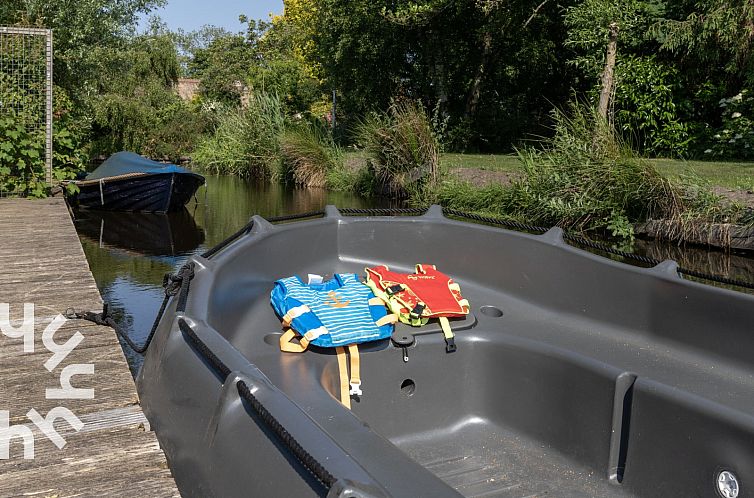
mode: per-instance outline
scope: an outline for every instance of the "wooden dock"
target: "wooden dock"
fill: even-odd
[[[102,301],[64,201],[58,197],[44,200],[0,199],[0,316],[3,303],[10,303],[10,326],[21,327],[24,303],[35,304],[34,352],[24,352],[23,339],[0,334],[0,459],[2,455],[3,414],[9,412],[10,427],[25,426],[34,437],[34,459],[24,459],[23,437],[10,438],[10,458],[0,460],[0,496],[68,497],[95,496],[179,496],[164,455],[139,406],[135,386],[120,345],[112,329],[77,320],[67,321],[54,333],[54,343],[63,344],[77,332],[83,335],[83,340],[49,372],[45,364],[53,355],[43,343],[42,333],[55,317],[70,307],[80,310],[101,310]],[[74,389],[94,389],[92,399],[48,399],[47,389],[60,388],[63,369],[73,364],[94,365],[94,373],[73,375],[69,381]],[[32,408],[43,418],[57,407],[68,409],[83,423],[77,430],[63,418],[58,418],[53,426],[66,442],[61,450],[27,415]],[[86,391],[75,391],[78,396]]]

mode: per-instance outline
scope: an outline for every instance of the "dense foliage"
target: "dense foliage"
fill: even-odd
[[[619,27],[615,81],[608,118],[622,142],[642,155],[749,159],[753,156],[754,10],[748,0],[681,2],[665,0],[382,0],[285,0],[285,13],[263,21],[240,16],[237,32],[208,25],[197,32],[171,31],[156,17],[137,35],[137,20],[162,4],[164,0],[52,0],[45,2],[6,0],[0,6],[0,25],[46,26],[55,30],[56,134],[56,177],[70,177],[86,158],[128,149],[147,155],[172,158],[191,154],[212,171],[267,177],[278,171],[282,131],[306,121],[320,134],[336,118],[335,134],[318,138],[299,127],[285,139],[297,150],[334,140],[341,146],[352,145],[366,122],[378,129],[375,115],[387,120],[396,113],[393,102],[411,102],[432,126],[432,137],[448,150],[501,152],[524,146],[533,138],[550,137],[557,133],[552,109],[565,109],[573,100],[597,101],[610,23]],[[27,137],[17,143],[34,142],[27,148],[13,153],[24,162],[16,162],[3,181],[32,195],[38,189],[29,166],[40,137]],[[180,99],[174,87],[181,76],[201,79],[198,95],[188,102]],[[331,115],[333,93],[338,97],[336,117]],[[6,119],[4,133],[16,133]]]

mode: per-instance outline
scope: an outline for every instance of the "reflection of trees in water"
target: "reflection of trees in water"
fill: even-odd
[[[200,226],[204,227],[206,235],[206,246],[211,247],[246,224],[252,215],[257,214],[266,217],[292,214],[323,209],[325,205],[332,204],[340,207],[359,208],[382,207],[400,207],[399,202],[391,199],[378,197],[364,198],[349,192],[334,192],[319,188],[301,189],[292,189],[278,183],[260,182],[245,180],[230,176],[207,176],[207,190],[200,189],[197,195],[201,205],[195,207],[191,203],[189,207]],[[203,200],[206,194],[206,206]]]
[[[738,254],[732,254],[721,251],[713,251],[691,246],[680,246],[673,244],[653,241],[637,240],[635,244],[635,253],[648,256],[658,260],[673,259],[681,266],[689,269],[721,276],[754,283],[754,256],[749,256]]]
[[[161,287],[164,274],[173,271],[180,258],[155,258],[139,256],[132,252],[99,246],[98,242],[93,241],[86,237],[80,237],[82,246],[100,292],[104,294],[109,287],[119,277],[129,278],[134,281],[144,285]]]

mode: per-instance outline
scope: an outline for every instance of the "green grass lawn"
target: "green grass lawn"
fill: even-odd
[[[660,172],[668,177],[672,178],[691,173],[697,175],[711,184],[725,187],[745,189],[754,189],[754,162],[725,162],[703,161],[683,161],[667,159],[651,159],[650,161]]]
[[[650,159],[649,161],[663,174],[670,178],[677,178],[683,175],[690,174],[697,176],[713,185],[750,190],[754,189],[754,162],[687,161],[668,159]],[[509,154],[479,154],[445,153],[440,156],[441,165],[449,169],[454,168],[474,168],[493,171],[519,172],[522,168],[517,155]],[[346,154],[347,160],[359,162],[366,160],[366,155],[360,151],[350,152]]]
[[[649,161],[663,174],[671,178],[675,178],[689,174],[696,175],[710,184],[733,188],[754,189],[754,162],[687,161],[668,159],[650,159]],[[516,155],[472,154],[446,153],[441,156],[441,165],[450,168],[457,168],[462,167],[509,172],[521,171],[521,163]]]
[[[520,171],[522,168],[517,155],[489,154],[473,154],[451,153],[443,153],[440,158],[441,165],[447,168],[456,168],[465,167],[496,171],[513,172]]]

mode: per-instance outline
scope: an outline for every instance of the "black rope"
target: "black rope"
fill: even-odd
[[[407,215],[420,215],[425,214],[427,210],[422,208],[344,208],[339,210],[340,213],[347,216],[384,216]]]
[[[219,359],[215,353],[210,349],[206,345],[196,334],[192,327],[182,318],[178,320],[179,328],[187,337],[193,346],[200,354],[221,377],[223,382],[230,375],[231,371],[227,365]]]
[[[239,396],[246,400],[263,423],[272,430],[282,443],[299,461],[308,471],[328,489],[332,487],[336,481],[335,477],[298,442],[287,430],[266,408],[254,395],[244,381],[240,380],[237,384]],[[189,324],[184,319],[178,319],[179,328],[186,336],[192,345],[199,353],[221,377],[224,383],[231,372],[230,368],[201,340]]]
[[[178,293],[178,299],[176,308],[176,312],[184,312],[185,310],[191,282],[194,276],[194,272],[195,262],[189,262],[180,269],[176,280],[180,282]],[[155,325],[162,316],[158,315]],[[166,297],[169,293],[167,287],[166,289]],[[170,294],[175,292],[171,289]]]
[[[447,208],[443,208],[443,214],[489,224],[500,226],[517,230],[538,233],[543,233],[549,230],[548,228],[531,225],[511,220],[496,218],[469,213]]]
[[[310,218],[321,217],[325,215],[325,211],[319,210],[321,211],[313,211],[296,214],[279,216],[266,218],[265,219],[271,223]]]
[[[109,314],[109,306],[106,302],[101,313],[89,312],[77,312],[72,307],[65,311],[66,318],[87,320],[96,324],[112,328],[121,339],[135,352],[142,355],[146,353],[153,339],[171,296],[178,295],[177,311],[184,312],[190,286],[190,282],[194,275],[194,263],[190,262],[180,268],[176,275],[166,274],[163,280],[165,295],[149,333],[142,345],[136,344],[126,332],[120,328],[116,321]]]
[[[564,239],[575,244],[591,248],[596,250],[615,255],[649,265],[654,266],[661,263],[661,261],[650,257],[627,252],[590,240],[586,238],[567,233],[563,234]]]
[[[254,225],[254,221],[250,220],[249,222],[236,232],[202,254],[201,257],[206,258],[210,258],[236,240],[241,237],[250,233]],[[300,219],[311,218],[325,215],[324,211],[313,211],[304,213],[267,218],[267,221],[272,223]]]
[[[754,284],[735,279],[719,276],[712,276],[693,270],[680,267],[676,269],[679,273],[699,279],[710,280],[727,285],[740,287],[750,289],[754,289]]]
[[[281,441],[311,474],[316,478],[329,490],[336,482],[336,478],[293,437],[286,429],[264,406],[254,395],[244,381],[238,381],[237,388],[240,396],[247,401],[261,419],[278,437]]]
[[[202,254],[201,253],[201,257],[206,259],[210,258],[215,254],[221,250],[240,237],[249,233],[253,227],[254,223],[253,220],[251,220],[239,230],[219,243]]]

